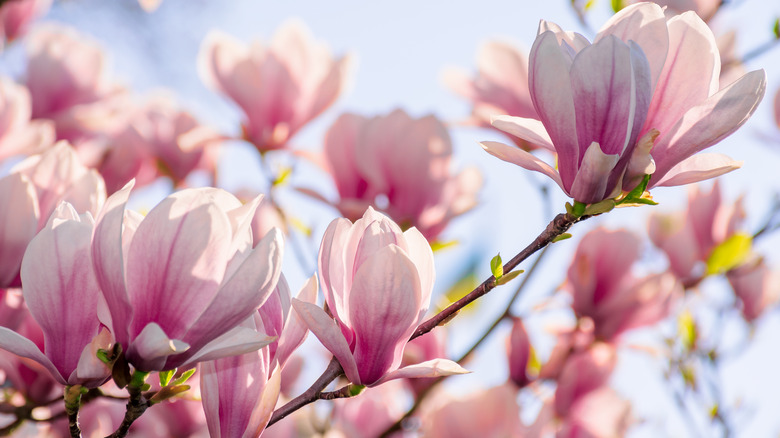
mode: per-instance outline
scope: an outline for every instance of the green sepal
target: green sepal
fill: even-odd
[[[108,350],[102,349],[98,349],[96,356],[99,360],[105,364],[110,364],[112,361],[111,357],[110,359]]]
[[[503,275],[503,266],[502,259],[500,253],[493,257],[490,262],[491,272],[496,279],[496,280],[500,279]]]
[[[572,237],[573,236],[569,233],[563,233],[553,238],[551,242],[553,243],[561,241],[566,240]]]
[[[567,210],[570,214],[577,218],[582,217],[585,212],[586,208],[586,204],[583,203],[575,200],[570,212],[567,207]]]
[[[619,201],[616,203],[619,205],[626,203],[631,203],[638,199],[642,199],[643,192],[645,192],[651,176],[650,174],[646,174],[638,185],[628,193]]]
[[[615,208],[616,204],[615,200],[611,199],[607,199],[600,202],[593,204],[589,205],[585,208],[584,215],[593,216],[609,212]]]
[[[524,272],[523,270],[515,270],[517,271],[512,271],[496,279],[496,285],[499,286],[507,283],[515,278]]]
[[[145,386],[150,386],[145,383],[150,373],[151,372],[146,372],[135,370],[132,374],[131,379],[129,385],[134,388],[140,388],[143,390],[148,390],[143,388]]]
[[[173,370],[161,371],[160,371],[158,375],[160,384],[163,387],[168,385],[171,379],[174,375],[176,371],[174,368]]]
[[[348,390],[350,397],[356,396],[360,394],[365,388],[365,386],[352,383],[348,386]]]
[[[188,381],[189,378],[196,372],[196,368],[193,368],[186,371],[180,376],[175,379],[172,383],[172,385],[181,385]]]

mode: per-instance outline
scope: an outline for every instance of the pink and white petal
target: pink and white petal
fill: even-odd
[[[668,23],[669,33],[669,52],[666,63],[656,86],[648,117],[643,130],[656,129],[663,134],[669,131],[688,110],[704,101],[717,91],[720,66],[720,58],[713,32],[695,13],[690,12],[671,18]]]
[[[360,384],[360,378],[355,360],[347,342],[336,322],[331,318],[320,308],[314,304],[305,302],[297,299],[293,299],[292,304],[294,310],[311,332],[319,339],[323,346],[331,352],[337,359],[344,370],[346,377],[353,383]]]
[[[757,70],[746,74],[737,81],[710,97],[702,103],[688,110],[669,132],[661,135],[651,153],[655,159],[657,168],[650,181],[649,188],[655,185],[676,165],[697,152],[717,143],[732,133],[748,120],[758,106],[764,95],[766,87],[766,73],[762,70]]]
[[[660,6],[650,2],[630,5],[622,9],[608,20],[600,30],[594,41],[594,44],[608,35],[614,35],[626,43],[633,41],[641,47],[649,62],[653,88],[657,83],[666,60],[669,43],[669,38],[665,14]]]
[[[48,371],[55,380],[64,385],[69,384],[66,380],[60,373],[48,357],[46,357],[32,341],[13,331],[5,327],[0,327],[0,348],[21,357],[27,358],[39,363]]]
[[[327,305],[336,319],[348,318],[345,301],[345,297],[348,293],[348,281],[346,271],[346,260],[345,253],[347,240],[353,225],[348,219],[338,218],[330,223],[325,232],[320,246],[318,260],[318,268],[320,280]]]
[[[267,299],[274,290],[281,274],[281,265],[283,246],[282,233],[275,227],[262,239],[232,276],[224,281],[210,302],[183,335],[181,339],[192,345],[194,353],[207,343],[236,326],[255,312]]]
[[[127,271],[127,288],[135,313],[130,332],[136,334],[150,322],[157,322],[169,336],[184,340],[184,334],[212,302],[224,279],[225,267],[232,256],[229,252],[233,236],[232,227],[227,215],[218,204],[223,201],[220,190],[207,188],[203,189],[186,189],[170,195],[151,210],[137,228],[128,254]]]
[[[292,354],[304,341],[308,332],[307,327],[295,311],[290,311],[291,314],[287,315],[286,323],[280,338],[274,359],[277,361],[280,367],[284,367],[286,361]],[[312,275],[305,283],[295,298],[301,301],[312,304],[316,304],[318,288],[318,284],[316,275]]]
[[[126,354],[129,362],[136,368],[143,371],[156,371],[163,370],[166,361],[169,356],[180,354],[190,349],[189,345],[177,339],[170,339],[161,327],[156,323],[151,322],[145,326],[132,342]]]
[[[495,116],[491,118],[491,125],[500,130],[539,146],[544,147],[552,152],[556,152],[549,135],[541,121],[534,119],[504,115],[500,116]]]
[[[578,156],[578,144],[574,102],[570,76],[571,58],[564,54],[555,34],[551,32],[544,33],[537,37],[532,47],[529,58],[529,87],[533,102],[559,156],[559,165],[561,178],[566,187],[570,187],[577,170]]]
[[[420,314],[420,318],[423,318],[428,309],[436,276],[435,270],[434,259],[431,247],[427,240],[416,228],[413,227],[404,232],[405,239],[408,247],[407,255],[417,268],[421,283],[421,297],[420,301],[421,305]]]
[[[403,250],[393,244],[381,249],[367,259],[355,275],[349,303],[351,327],[355,334],[354,357],[360,374],[361,382],[352,382],[369,385],[381,378],[385,373],[398,367],[401,361],[404,347],[417,325],[421,306],[420,278],[416,267]]]
[[[13,208],[4,208],[0,215],[0,287],[20,286],[19,273],[23,256],[29,243],[37,233],[40,211],[38,207],[36,189],[26,176],[19,174],[11,174],[0,179],[0,205],[13,206]]]
[[[599,202],[611,196],[607,191],[613,189],[607,186],[610,176],[610,174],[619,160],[620,156],[616,154],[612,155],[603,153],[599,144],[594,141],[587,149],[580,168],[578,171],[571,188],[571,195],[574,200],[587,204]]]
[[[666,174],[655,186],[676,186],[689,184],[717,177],[737,169],[741,168],[744,162],[735,160],[725,155],[717,153],[699,153],[688,158],[679,163],[669,170]]]
[[[25,253],[21,268],[24,298],[30,312],[40,325],[44,335],[45,352],[64,377],[76,370],[80,355],[85,345],[89,344],[98,332],[99,326],[95,304],[100,293],[93,271],[89,255],[92,231],[91,217],[87,216],[85,221],[81,222],[76,211],[68,203],[63,203],[55,211],[46,227],[31,241]]]
[[[548,164],[539,159],[535,156],[514,146],[509,146],[502,143],[490,141],[484,141],[480,143],[485,151],[502,160],[522,167],[528,170],[539,172],[544,174],[549,177],[558,184],[565,193],[569,194],[564,186],[559,173]]]
[[[193,352],[192,356],[182,355],[172,356],[168,358],[165,369],[182,368],[186,368],[192,366],[197,363],[215,360],[245,354],[256,351],[267,346],[273,342],[276,338],[267,336],[266,334],[246,326],[240,325],[219,336],[198,350]]]
[[[81,384],[89,387],[94,386],[98,386],[105,382],[111,374],[111,369],[108,365],[98,358],[97,354],[100,349],[106,350],[110,350],[113,341],[111,333],[104,327],[93,339],[89,344],[85,346],[79,359],[77,367],[71,375],[68,380],[70,384]]]
[[[237,39],[220,31],[212,31],[205,38],[199,51],[197,62],[198,72],[201,79],[210,88],[219,90],[230,95],[230,84],[232,72],[237,64],[249,56],[249,50],[247,46]]]
[[[550,31],[554,33],[558,41],[564,43],[570,47],[573,52],[571,56],[575,55],[585,48],[591,45],[587,38],[580,34],[572,31],[564,31],[560,26],[555,23],[544,20],[540,20],[540,22],[536,36],[540,35],[546,31]]]
[[[403,378],[432,378],[448,376],[459,374],[467,374],[472,372],[463,368],[455,362],[447,359],[443,359],[439,358],[404,367],[386,374],[379,380],[369,386],[377,386],[388,381]]]
[[[101,289],[111,314],[112,325],[111,330],[117,342],[127,349],[128,337],[128,330],[133,313],[125,283],[125,256],[122,247],[129,244],[129,239],[123,234],[125,211],[125,207],[135,180],[128,183],[120,190],[108,198],[97,218],[92,237],[91,258],[97,281]]]
[[[632,132],[634,120],[646,111],[638,107],[636,92],[645,88],[649,92],[648,84],[637,84],[635,80],[634,69],[648,68],[646,63],[643,67],[639,62],[634,66],[631,48],[616,37],[609,35],[600,41],[582,50],[571,65],[571,88],[576,117],[576,133],[578,140],[577,162],[581,163],[586,152],[593,142],[598,142],[605,154],[623,154],[632,137],[639,134]],[[559,153],[559,160],[565,159]]]

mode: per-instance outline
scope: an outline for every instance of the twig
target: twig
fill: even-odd
[[[298,409],[319,399],[324,389],[334,380],[343,374],[343,370],[337,359],[333,357],[325,371],[322,374],[307,390],[275,411],[271,419],[266,427],[269,427],[287,416]]]

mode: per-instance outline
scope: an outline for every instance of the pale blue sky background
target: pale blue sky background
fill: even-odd
[[[281,22],[294,16],[304,21],[316,38],[327,42],[335,54],[351,53],[355,58],[351,87],[333,108],[296,136],[293,143],[305,148],[318,148],[326,128],[343,110],[378,116],[400,106],[418,118],[430,112],[449,122],[466,118],[470,105],[444,87],[439,79],[445,66],[475,71],[478,45],[496,36],[530,48],[540,18],[556,22],[564,28],[583,31],[566,0],[536,1],[412,1],[372,2],[342,1],[164,0],[159,10],[146,15],[133,0],[67,0],[58,2],[46,19],[68,22],[101,41],[109,51],[111,71],[134,90],[145,92],[161,87],[173,89],[181,101],[203,121],[229,133],[237,133],[241,115],[231,103],[204,87],[197,76],[195,61],[201,42],[209,29],[220,29],[245,41],[259,37],[267,41]],[[530,186],[527,172],[486,155],[475,142],[502,137],[481,129],[452,127],[456,166],[475,165],[484,171],[485,183],[481,207],[453,224],[444,237],[462,242],[458,248],[437,254],[438,290],[444,290],[475,255],[486,277],[489,257],[500,251],[507,260],[533,238],[550,219],[539,206],[538,193]],[[743,169],[723,179],[729,200],[746,191],[751,231],[762,219],[770,196],[780,188],[780,135],[771,118],[771,100],[780,82],[780,48],[751,61],[748,69],[765,68],[769,78],[769,95],[752,120],[739,133],[714,149],[746,162]],[[760,322],[756,335],[756,348],[748,350],[741,359],[726,368],[724,390],[729,403],[744,394],[747,411],[756,415],[738,423],[741,436],[777,436],[780,431],[777,396],[780,391],[780,376],[776,371],[780,319],[776,311]],[[634,402],[637,418],[643,422],[631,431],[635,437],[689,436],[661,382],[659,368],[643,354],[624,350],[614,386]],[[540,274],[518,308],[528,315],[532,305],[561,282],[579,236],[597,223],[643,230],[650,207],[618,211],[575,227],[573,240],[557,244]],[[717,28],[739,28],[740,47],[743,52],[771,38],[772,20],[780,14],[780,1],[744,0],[722,12]],[[465,391],[504,380],[503,333],[486,344],[482,358],[469,367],[477,372],[459,379],[456,388]],[[222,184],[231,189],[244,185],[263,187],[255,155],[248,147],[235,145],[227,150]],[[496,290],[481,305],[482,312],[450,334],[460,346],[477,335],[474,331],[492,319],[491,310],[498,311],[512,290]],[[290,197],[292,212],[305,216],[315,211],[322,219],[315,228],[314,249],[333,212]],[[654,190],[658,210],[673,211],[683,208],[685,188]],[[285,271],[294,291],[303,283],[303,277],[288,247]],[[14,47],[0,59],[3,70],[19,73],[20,47]],[[609,15],[609,1],[598,0],[589,19],[596,30]],[[760,248],[775,266],[780,266],[780,252],[773,249],[780,241],[776,238],[763,241]],[[540,337],[547,323],[533,316],[530,323],[534,337]],[[554,213],[562,211],[565,198],[552,186]],[[318,181],[316,174],[298,175],[296,182],[310,186]],[[165,194],[162,185],[138,202],[147,203]],[[744,327],[738,324],[728,328],[737,340]],[[772,136],[774,140],[757,140],[758,134]],[[540,350],[549,349],[549,342],[542,341]],[[648,261],[659,259],[648,250]],[[539,175],[530,175],[532,181],[543,181]]]

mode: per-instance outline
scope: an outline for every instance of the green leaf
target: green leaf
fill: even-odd
[[[284,184],[292,173],[293,168],[289,167],[284,167],[281,171],[277,176],[272,183],[272,186],[276,186]]]
[[[572,237],[573,236],[569,233],[564,233],[555,237],[552,241],[552,243],[553,243],[561,241],[566,240]]]
[[[612,0],[611,2],[612,8],[615,13],[619,12],[623,7],[623,1],[621,0]]]
[[[430,245],[433,252],[435,252],[448,248],[455,246],[459,243],[457,240],[445,241],[434,240]]]
[[[773,28],[773,32],[776,39],[780,39],[780,18],[779,18],[775,20]]]
[[[715,247],[708,258],[706,264],[706,274],[709,275],[724,273],[744,263],[750,254],[752,245],[752,236],[745,233],[737,233]]]
[[[172,385],[181,385],[187,381],[196,371],[196,368],[193,368],[186,371],[180,376],[173,381]]]
[[[171,370],[165,371],[160,371],[158,377],[159,377],[159,381],[161,386],[167,386],[176,371],[175,369]]]
[[[595,0],[589,0],[585,3],[584,7],[584,11],[586,12],[590,10],[595,4],[596,3]]]
[[[692,314],[686,310],[678,316],[678,335],[686,351],[692,351],[696,346],[698,335],[697,326]]]
[[[524,272],[523,270],[515,270],[517,271],[512,271],[501,277],[496,279],[496,285],[499,286],[507,283],[515,278]]]
[[[491,271],[496,280],[500,279],[503,275],[503,265],[502,260],[500,253],[493,257],[490,263]]]

